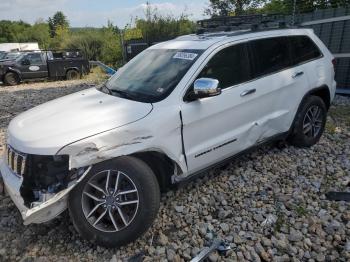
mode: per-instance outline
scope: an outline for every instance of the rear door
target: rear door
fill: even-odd
[[[293,65],[306,74],[311,88],[319,87],[323,84],[329,82],[326,80],[332,79],[333,69],[333,64],[329,61],[325,61],[322,59],[323,55],[319,49],[313,41],[308,36],[304,35],[297,35],[295,36],[291,36],[290,39],[291,46],[293,59]]]
[[[267,114],[257,122],[261,129],[260,137],[257,142],[260,142],[274,135],[286,132],[290,129],[294,116],[302,96],[307,92],[309,85],[307,77],[303,66],[297,66],[293,65],[291,51],[290,37],[271,37],[269,38],[259,39],[250,41],[249,48],[252,58],[252,62],[254,83],[260,98],[260,103],[266,107]]]
[[[20,65],[19,65],[22,76],[25,79],[42,78],[46,78],[48,75],[48,70],[46,60],[43,54],[38,52],[34,53],[29,53],[23,57],[24,58],[20,61]]]

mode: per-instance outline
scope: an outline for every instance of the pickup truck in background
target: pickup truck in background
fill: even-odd
[[[14,59],[12,60],[6,60],[0,61],[0,78],[2,82],[8,85],[16,85],[25,80],[44,79],[52,79],[54,80],[65,79],[69,80],[78,79],[83,75],[89,73],[89,61],[84,58],[79,51],[25,51]]]

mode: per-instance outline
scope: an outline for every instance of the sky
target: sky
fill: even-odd
[[[67,17],[70,23],[71,27],[100,27],[107,24],[108,19],[121,28],[137,17],[144,18],[144,11],[146,0],[142,1],[130,0],[126,1],[118,0],[0,0],[0,20],[22,20],[31,24],[40,19],[46,20],[57,11],[62,11]],[[151,5],[156,8],[163,15],[171,14],[178,17],[182,12],[190,15],[190,19],[195,20],[205,18],[203,12],[209,1],[205,0],[150,0]]]

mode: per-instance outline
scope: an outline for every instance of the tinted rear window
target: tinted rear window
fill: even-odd
[[[309,37],[305,36],[292,36],[294,37],[290,37],[289,36],[291,45],[292,57],[293,65],[299,64],[319,57],[321,56],[321,53],[318,48],[315,44]]]
[[[287,37],[275,37],[273,38],[269,38],[251,41],[250,46],[253,56],[252,62],[254,69],[254,77],[258,77],[276,72],[288,67],[292,64],[291,63],[288,41]]]

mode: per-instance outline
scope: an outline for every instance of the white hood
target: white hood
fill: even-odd
[[[112,96],[92,88],[63,97],[43,104],[25,112],[14,118],[10,123],[8,130],[8,142],[12,147],[21,152],[35,154],[52,155],[56,154],[59,149],[68,144],[87,137],[134,122],[146,116],[152,109],[152,105],[147,103],[143,103]]]

